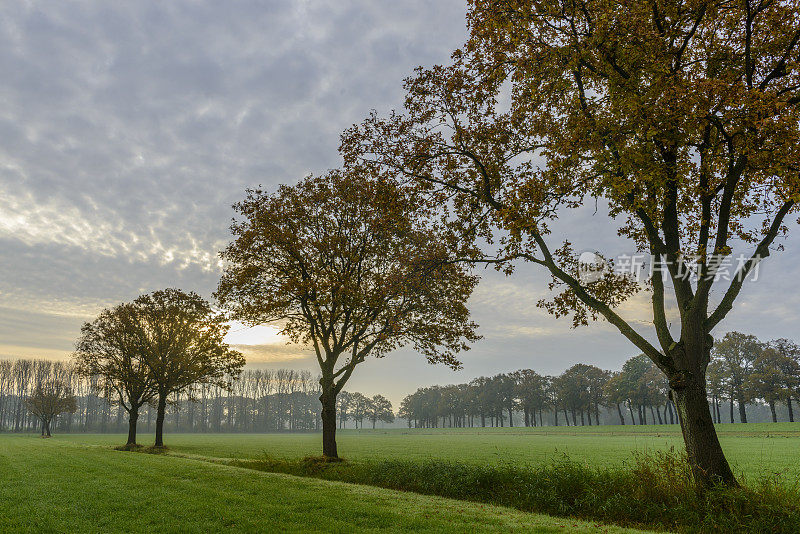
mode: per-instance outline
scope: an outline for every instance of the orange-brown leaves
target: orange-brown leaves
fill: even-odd
[[[347,365],[353,366],[369,354],[380,356],[399,346],[410,344],[430,359],[458,367],[455,353],[477,338],[465,304],[477,281],[462,264],[451,261],[455,252],[455,235],[444,231],[431,216],[431,205],[417,194],[363,168],[358,171],[331,171],[321,177],[309,177],[294,186],[281,186],[275,194],[249,190],[246,199],[235,206],[242,217],[231,226],[235,239],[221,254],[227,264],[216,296],[237,318],[248,323],[279,322],[285,334],[300,343],[314,345],[324,372],[327,365],[331,373],[342,353],[349,358]]]

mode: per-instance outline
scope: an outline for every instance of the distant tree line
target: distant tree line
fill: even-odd
[[[788,421],[794,422],[794,409],[793,402],[800,398],[800,346],[788,339],[778,339],[767,342],[761,342],[754,336],[731,331],[715,347],[712,353],[712,360],[708,369],[708,389],[711,400],[712,415],[717,423],[724,421],[721,404],[728,403],[727,421],[735,422],[735,411],[738,411],[739,422],[748,422],[747,405],[760,402],[769,407],[771,421],[778,422],[778,405],[786,405]]]
[[[409,427],[513,426],[517,422],[526,426],[623,424],[673,424],[678,422],[677,410],[669,395],[668,380],[645,354],[627,360],[620,371],[607,371],[591,365],[576,364],[557,376],[542,375],[529,369],[488,377],[479,377],[466,384],[421,388],[403,399],[398,416],[407,420]],[[770,419],[777,423],[779,402],[786,406],[788,420],[794,422],[792,401],[800,398],[800,348],[794,342],[784,339],[763,343],[753,336],[732,331],[715,347],[709,367],[709,401],[715,423],[722,422],[720,403],[729,402],[730,422],[734,422],[734,403],[738,406],[739,421],[747,422],[746,404],[758,419],[765,420],[763,408],[768,406]]]
[[[168,398],[164,429],[174,432],[254,432],[321,431],[321,411],[319,378],[304,370],[280,369],[245,369],[229,389],[207,384],[199,385],[191,394],[183,393]],[[112,390],[103,391],[99,386],[103,380],[97,376],[83,376],[72,363],[30,359],[0,360],[0,431],[16,432],[46,431],[116,433],[128,431],[127,415]],[[394,422],[391,402],[380,394],[370,398],[362,394],[344,391],[339,396],[337,409],[340,426],[344,427],[349,420],[357,429],[366,423],[374,428],[378,422]],[[44,425],[40,417],[31,410],[31,401],[37,399],[37,391],[51,392],[54,384],[63,384],[63,391],[54,392],[53,399],[63,399],[65,410]],[[147,432],[154,432],[157,404],[153,402],[144,404],[140,411],[140,428]],[[74,402],[74,410],[70,411],[70,402]]]

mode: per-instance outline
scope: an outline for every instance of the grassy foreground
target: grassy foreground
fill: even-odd
[[[577,427],[438,429],[340,431],[337,438],[340,455],[351,460],[445,460],[484,465],[541,465],[567,456],[574,461],[594,467],[609,467],[630,463],[633,451],[651,453],[684,447],[678,425],[648,426],[627,426]],[[779,423],[775,424],[722,424],[717,427],[722,445],[738,476],[751,480],[776,475],[788,481],[800,481],[800,423]],[[172,451],[202,456],[244,459],[257,459],[267,455],[274,458],[296,459],[321,453],[321,435],[313,434],[166,434],[165,441]],[[114,445],[124,443],[125,438],[113,435],[72,435],[59,438],[76,442]],[[139,443],[152,444],[152,436],[142,434]]]
[[[267,473],[170,456],[118,452],[99,445],[115,439],[80,436],[59,436],[46,440],[32,436],[0,435],[0,532],[311,532],[423,531],[428,532],[588,532],[633,533],[638,531],[522,512],[505,508],[349,484]]]

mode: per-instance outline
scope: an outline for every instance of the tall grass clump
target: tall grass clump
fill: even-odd
[[[777,478],[764,478],[740,488],[718,488],[702,491],[695,485],[685,456],[673,451],[651,455],[637,454],[629,465],[601,468],[587,466],[564,457],[541,466],[497,465],[476,465],[458,462],[426,460],[341,461],[333,462],[311,456],[298,461],[266,457],[255,460],[235,460],[234,465],[265,471],[370,485],[386,488],[512,507],[526,511],[634,526],[698,533],[734,532],[741,533],[800,533],[800,490]]]

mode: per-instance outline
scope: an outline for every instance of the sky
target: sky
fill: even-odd
[[[375,109],[381,114],[403,106],[402,80],[416,67],[444,63],[466,37],[464,0],[229,1],[3,2],[0,6],[0,223],[0,358],[68,359],[81,325],[104,308],[163,287],[177,287],[211,297],[220,273],[217,253],[228,242],[233,203],[243,197],[245,188],[261,185],[268,189],[341,165],[337,150],[340,132]],[[606,323],[572,331],[569,321],[553,319],[535,305],[546,292],[547,275],[525,265],[509,278],[488,269],[469,304],[484,338],[462,356],[462,371],[433,366],[407,348],[360,365],[346,389],[385,395],[396,404],[419,386],[467,381],[472,377],[529,368],[553,375],[580,361],[615,370],[637,351]],[[769,258],[716,335],[739,329],[766,339],[797,336],[800,302],[800,243],[790,238],[782,242],[787,250]],[[249,365],[315,370],[311,352],[286,344],[272,327],[234,326],[228,340],[245,352]],[[580,247],[616,254],[630,253],[602,212],[591,207],[557,224],[555,236],[568,233]],[[623,315],[652,339],[645,295],[624,305]]]

